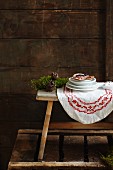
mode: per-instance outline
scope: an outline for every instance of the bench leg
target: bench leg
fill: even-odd
[[[48,101],[46,113],[43,127],[42,133],[40,146],[38,158],[38,161],[42,161],[43,159],[45,146],[46,142],[47,136],[49,125],[51,115],[53,103],[53,101]]]

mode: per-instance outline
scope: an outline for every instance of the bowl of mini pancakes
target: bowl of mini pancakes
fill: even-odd
[[[73,90],[83,91],[94,90],[98,88],[97,84],[96,79],[93,75],[90,75],[82,73],[75,73],[72,77],[71,76],[66,84],[66,87]]]

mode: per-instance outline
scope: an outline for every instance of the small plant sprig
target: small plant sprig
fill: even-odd
[[[40,90],[53,91],[54,89],[62,87],[67,83],[68,79],[69,78],[63,78],[59,77],[57,73],[55,72],[54,71],[51,75],[43,76],[38,79],[35,79],[31,80],[31,87],[36,90]]]
[[[43,76],[38,79],[35,79],[31,80],[31,87],[36,90],[39,90],[46,89],[47,84],[50,82],[51,78],[51,76]]]
[[[101,154],[101,158],[104,163],[110,167],[113,168],[113,147],[112,147],[109,152],[105,155]]]

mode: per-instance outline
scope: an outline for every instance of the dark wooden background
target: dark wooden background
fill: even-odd
[[[113,80],[113,69],[112,67],[113,59],[113,1],[112,0],[0,0],[0,170],[6,170],[18,129],[23,128],[41,128],[46,107],[46,102],[36,102],[35,99],[36,92],[30,88],[30,80],[34,78],[38,78],[43,75],[47,75],[54,71],[58,72],[61,77],[72,76],[74,73],[79,72],[89,73],[91,75],[95,75],[98,81]],[[60,105],[56,103],[54,106],[54,116],[52,116],[52,121],[66,121],[71,120],[65,113]]]

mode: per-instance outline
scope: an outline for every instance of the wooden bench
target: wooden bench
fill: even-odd
[[[110,123],[100,122],[88,125],[82,124],[78,122],[59,122],[55,123],[50,121],[53,104],[54,101],[58,101],[58,99],[55,93],[55,92],[50,93],[41,91],[41,92],[37,94],[36,99],[37,100],[46,101],[47,103],[47,107],[45,115],[45,118],[42,130],[19,130],[18,133],[16,141],[8,167],[8,170],[21,169],[30,169],[51,168],[74,168],[80,169],[78,168],[87,169],[95,169],[99,168],[102,169],[106,169],[106,167],[101,161],[97,162],[98,161],[89,162],[88,153],[88,145],[87,136],[107,136],[109,145],[110,146],[112,145],[113,125],[113,123]],[[66,136],[83,136],[84,138],[84,157],[83,161],[71,161],[73,162],[68,161],[64,161],[64,152],[63,148],[64,138]],[[47,140],[48,135],[58,135],[59,137],[59,161],[44,161],[44,155],[46,143],[46,138]],[[108,170],[108,166],[107,169]]]
[[[35,170],[43,168],[60,168],[83,169],[104,169],[108,170],[108,166],[107,168],[100,160],[97,162],[87,162],[81,161],[63,162],[63,160],[59,161],[43,161],[39,162],[37,161],[37,157],[39,150],[40,143],[42,130],[30,129],[24,129],[26,130],[20,129],[18,132],[17,138],[15,144],[10,161],[8,166],[8,170],[15,170],[15,169],[19,170],[24,169],[24,170],[29,169],[35,169]],[[110,129],[104,130],[85,130],[81,129],[69,130],[57,129],[59,130],[53,129],[48,131],[48,135],[59,135],[61,138],[59,138],[61,141],[59,149],[59,159],[61,159],[64,157],[63,144],[62,140],[62,135],[63,137],[68,136],[87,136],[85,135],[92,136],[102,136],[111,135],[113,134],[113,130],[108,130]],[[87,158],[88,152],[84,153],[84,157],[86,156]],[[87,145],[87,143],[83,146]]]

